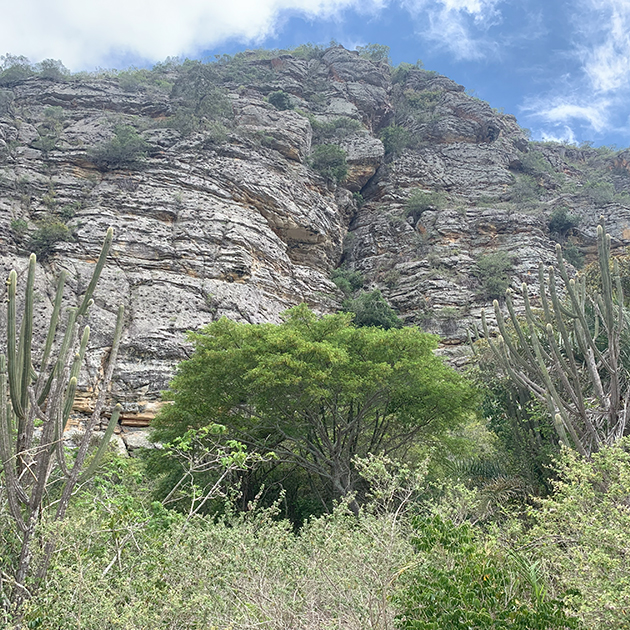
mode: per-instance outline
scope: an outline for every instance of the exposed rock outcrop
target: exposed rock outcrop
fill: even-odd
[[[599,215],[606,214],[615,245],[630,243],[630,210],[623,194],[630,189],[628,152],[612,154],[573,147],[531,145],[513,117],[499,113],[447,78],[418,68],[397,75],[385,64],[371,62],[338,46],[308,60],[285,54],[265,59],[253,54],[210,68],[204,84],[186,93],[185,67],[169,68],[157,79],[123,89],[116,77],[88,77],[56,82],[34,77],[13,86],[0,114],[0,272],[25,269],[30,236],[52,221],[66,223],[74,238],[51,245],[38,279],[38,328],[51,310],[51,281],[61,268],[68,270],[67,304],[77,301],[108,225],[117,232],[110,262],[102,278],[90,318],[94,333],[76,410],[88,409],[119,302],[127,306],[126,326],[112,399],[123,403],[125,422],[141,424],[153,416],[176,364],[190,352],[184,334],[223,316],[246,322],[279,321],[282,310],[304,301],[322,313],[337,309],[343,297],[329,276],[342,263],[363,273],[368,288],[378,288],[406,322],[443,335],[449,345],[462,343],[466,323],[475,319],[489,297],[483,294],[477,263],[481,256],[504,251],[517,283],[528,282],[535,293],[538,260],[554,260],[547,220],[553,211],[566,206],[582,220],[567,237],[589,256]],[[98,170],[92,149],[111,140],[119,125],[132,126],[144,143],[146,159],[122,167]],[[338,185],[312,169],[309,157],[315,143],[335,144],[346,151],[348,180]],[[440,204],[409,212],[409,200],[415,190],[440,194]],[[283,92],[292,109],[279,109],[265,99],[271,92]],[[383,130],[388,127],[399,133],[400,144],[385,151]],[[596,172],[606,175],[601,186],[593,184]],[[208,114],[219,109],[214,100],[233,114]]]

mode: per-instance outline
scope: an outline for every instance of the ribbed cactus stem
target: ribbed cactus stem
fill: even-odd
[[[57,329],[63,298],[63,293],[66,275],[65,271],[62,271],[59,276],[53,310],[50,321],[46,340],[40,366],[42,372],[46,369]]]
[[[82,316],[86,314],[89,306],[90,301],[103,269],[113,240],[113,228],[110,227],[107,231],[105,239],[91,279],[77,314],[78,316]]]
[[[7,282],[8,288],[7,335],[7,359],[8,371],[9,391],[14,413],[19,418],[23,418],[24,414],[21,404],[19,371],[18,364],[17,341],[16,308],[16,297],[17,273],[12,269]]]
[[[25,298],[25,304],[22,324],[22,334],[20,340],[20,353],[22,356],[22,364],[20,394],[20,403],[23,410],[27,409],[29,403],[28,396],[28,389],[30,385],[32,376],[31,369],[31,365],[32,361],[31,357],[33,325],[33,307],[36,258],[35,254],[31,254],[29,260]]]
[[[77,377],[72,377],[69,382],[64,403],[62,414],[62,425],[65,427],[71,412],[75,397],[76,393],[77,385]]]
[[[96,471],[102,460],[102,459],[108,448],[118,422],[122,408],[119,403],[115,408],[111,416],[107,427],[98,449],[87,469],[83,472],[79,478],[79,483],[83,483],[89,479]]]
[[[74,377],[78,379],[81,366],[82,366],[90,335],[90,330],[89,326],[85,326],[80,345],[78,353],[76,353],[75,358],[70,374],[70,378]]]

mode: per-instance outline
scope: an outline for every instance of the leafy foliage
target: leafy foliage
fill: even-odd
[[[0,56],[0,87],[5,86],[10,87],[18,84],[34,75],[34,71],[27,57],[7,54]]]
[[[604,448],[587,460],[574,451],[564,450],[557,467],[558,480],[554,483],[555,493],[540,502],[540,509],[530,509],[530,517],[534,519],[535,525],[523,542],[532,541],[556,589],[574,591],[571,598],[587,628],[610,630],[627,627],[630,608],[630,566],[627,561],[627,533],[630,527],[630,513],[628,509],[628,498],[630,494],[630,441],[626,438],[613,446]]]
[[[550,233],[561,241],[564,241],[574,228],[578,226],[580,222],[580,218],[574,214],[569,214],[566,207],[562,207],[554,210],[549,219],[548,226]]]
[[[196,347],[192,359],[181,363],[171,387],[172,405],[167,406],[155,422],[155,438],[169,440],[191,428],[204,426],[212,418],[228,427],[228,434],[259,452],[274,451],[281,461],[292,462],[328,484],[329,497],[346,497],[358,489],[358,476],[352,461],[355,456],[365,457],[369,453],[404,453],[415,439],[435,439],[462,419],[474,394],[466,382],[432,353],[436,343],[434,338],[413,328],[384,330],[373,327],[356,327],[351,324],[352,316],[343,313],[318,318],[303,305],[287,311],[283,325],[248,325],[234,323],[224,318],[189,337]]]
[[[428,193],[418,189],[414,189],[411,193],[405,205],[405,212],[407,216],[412,216],[416,222],[426,210],[439,210],[444,207],[445,201],[444,195],[439,192],[434,192]]]
[[[348,297],[363,287],[365,281],[361,273],[357,271],[342,267],[332,271],[331,278],[338,288]]]
[[[357,46],[356,49],[359,53],[359,56],[375,63],[386,63],[390,65],[391,61],[389,56],[390,52],[390,47],[385,45],[371,43],[364,46]]]
[[[578,628],[578,620],[565,614],[563,602],[556,600],[549,600],[534,565],[528,565],[524,559],[507,557],[498,550],[484,547],[468,524],[457,526],[438,517],[415,520],[416,535],[412,541],[417,551],[427,553],[403,577],[403,586],[395,598],[403,611],[397,617],[398,627],[404,630],[433,630],[437,628],[447,628],[454,630],[510,629],[539,630]]]
[[[147,156],[148,145],[144,139],[140,137],[135,128],[129,125],[119,125],[114,128],[114,137],[110,140],[99,145],[90,150],[89,154],[94,163],[100,168],[106,170],[110,170],[120,168],[133,168],[138,166]]]
[[[276,109],[281,110],[288,110],[293,108],[290,97],[287,93],[281,90],[279,90],[270,93],[267,98],[268,102],[273,105]]]
[[[510,284],[513,265],[511,260],[505,252],[497,252],[482,256],[478,259],[475,274],[480,282],[479,296],[486,300],[499,299],[504,299],[506,291]]]
[[[338,183],[342,182],[346,179],[348,172],[348,168],[346,160],[346,153],[338,146],[331,144],[322,144],[314,147],[309,160],[311,167],[325,177]]]
[[[383,143],[386,155],[387,154],[395,156],[400,154],[409,144],[410,135],[407,129],[398,125],[391,125],[381,130],[380,137]]]
[[[73,239],[71,231],[66,224],[55,218],[49,218],[40,223],[38,227],[30,237],[29,246],[30,250],[37,255],[40,260],[45,260],[54,252],[56,243],[71,241]]]
[[[383,297],[379,290],[375,290],[371,292],[361,292],[355,297],[344,300],[342,307],[342,311],[352,313],[355,315],[353,322],[355,326],[372,326],[379,327],[385,330],[402,327],[402,322]]]

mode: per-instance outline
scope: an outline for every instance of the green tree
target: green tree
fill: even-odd
[[[357,46],[356,49],[359,54],[359,56],[373,62],[378,63],[380,62],[390,64],[391,62],[389,55],[390,53],[390,47],[386,45],[380,44],[370,43],[364,46]]]
[[[181,364],[169,391],[174,403],[166,407],[154,423],[156,440],[171,440],[191,429],[216,421],[228,427],[228,434],[260,452],[274,451],[281,461],[297,464],[326,483],[331,497],[347,497],[359,488],[359,477],[353,463],[354,456],[365,457],[368,453],[405,454],[417,439],[434,439],[462,421],[474,395],[467,382],[432,353],[438,343],[435,338],[414,328],[384,330],[372,327],[359,328],[352,325],[352,315],[342,313],[319,318],[303,304],[288,311],[282,324],[239,324],[224,318],[189,336],[196,349],[191,358]]]

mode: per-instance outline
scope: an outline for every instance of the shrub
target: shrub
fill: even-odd
[[[384,146],[386,154],[393,155],[399,155],[409,144],[410,136],[408,130],[401,126],[395,125],[391,125],[381,130],[380,137]]]
[[[323,176],[336,182],[341,182],[346,179],[348,172],[348,168],[346,160],[346,153],[340,147],[330,144],[316,145],[311,154],[309,161],[312,168],[318,172]]]
[[[354,119],[346,117],[338,117],[329,121],[321,122],[312,115],[306,114],[313,130],[314,138],[314,143],[316,144],[325,140],[337,138],[343,138],[360,130],[362,126],[360,122]]]
[[[146,158],[148,146],[146,142],[141,138],[133,127],[128,125],[117,125],[114,130],[114,137],[110,140],[101,144],[90,151],[89,154],[97,167],[106,170],[128,167],[135,167]]]
[[[581,269],[584,265],[585,257],[581,250],[574,243],[570,243],[570,244],[563,248],[563,255],[565,260],[571,264],[577,269]]]
[[[57,243],[72,240],[72,235],[70,229],[65,224],[58,220],[50,218],[42,222],[37,229],[31,236],[29,243],[30,250],[37,255],[40,260],[44,260],[52,254]]]
[[[273,105],[276,109],[281,110],[288,110],[293,108],[289,95],[283,91],[279,90],[270,93],[267,98],[268,102]]]
[[[516,554],[508,555],[479,539],[468,524],[457,526],[438,517],[415,520],[415,537],[411,540],[421,559],[411,564],[402,578],[402,587],[394,600],[403,611],[397,616],[398,626],[401,630],[430,630],[441,628],[452,630],[505,630],[520,628],[531,630],[542,630],[578,628],[578,619],[567,616],[562,601],[548,598],[536,565]]]
[[[364,278],[360,272],[344,268],[334,269],[331,275],[331,279],[342,292],[348,297],[363,287],[364,283]]]
[[[477,268],[474,272],[478,279],[480,284],[478,295],[483,299],[491,300],[496,299],[503,299],[510,284],[510,276],[513,266],[512,261],[505,252],[498,252],[486,255],[480,257],[477,262]]]
[[[524,203],[528,202],[539,201],[544,189],[534,178],[528,175],[519,175],[511,189],[510,199],[517,203]]]
[[[41,78],[47,79],[58,82],[66,80],[70,73],[70,71],[58,60],[46,59],[35,66]]]
[[[379,290],[375,290],[371,292],[361,292],[356,298],[343,300],[342,311],[356,314],[353,321],[355,326],[360,327],[370,326],[381,328],[385,330],[402,327],[402,322],[384,298]]]
[[[563,240],[567,237],[574,228],[578,226],[580,222],[580,218],[576,215],[568,214],[566,208],[562,207],[554,210],[549,218],[548,227],[551,235]]]
[[[33,76],[34,72],[29,60],[26,57],[7,54],[0,57],[0,86],[13,86]]]
[[[392,70],[391,77],[393,84],[404,84],[412,71],[416,70],[420,70],[424,68],[424,64],[421,60],[417,60],[416,64],[412,64],[404,62],[401,63]]]
[[[22,240],[28,231],[28,222],[24,219],[18,218],[20,219],[12,219],[10,223],[10,227],[15,236],[18,240]]]
[[[370,43],[364,46],[357,46],[356,49],[359,54],[359,56],[375,63],[386,63],[390,65],[391,61],[389,56],[390,52],[390,47],[386,45]]]
[[[584,193],[593,204],[600,206],[609,203],[614,199],[615,191],[613,184],[606,182],[592,182],[588,181],[583,188]]]
[[[426,210],[439,210],[443,208],[445,203],[445,198],[443,193],[435,192],[429,193],[416,189],[412,191],[405,205],[405,212],[406,216],[412,216],[416,222]]]

